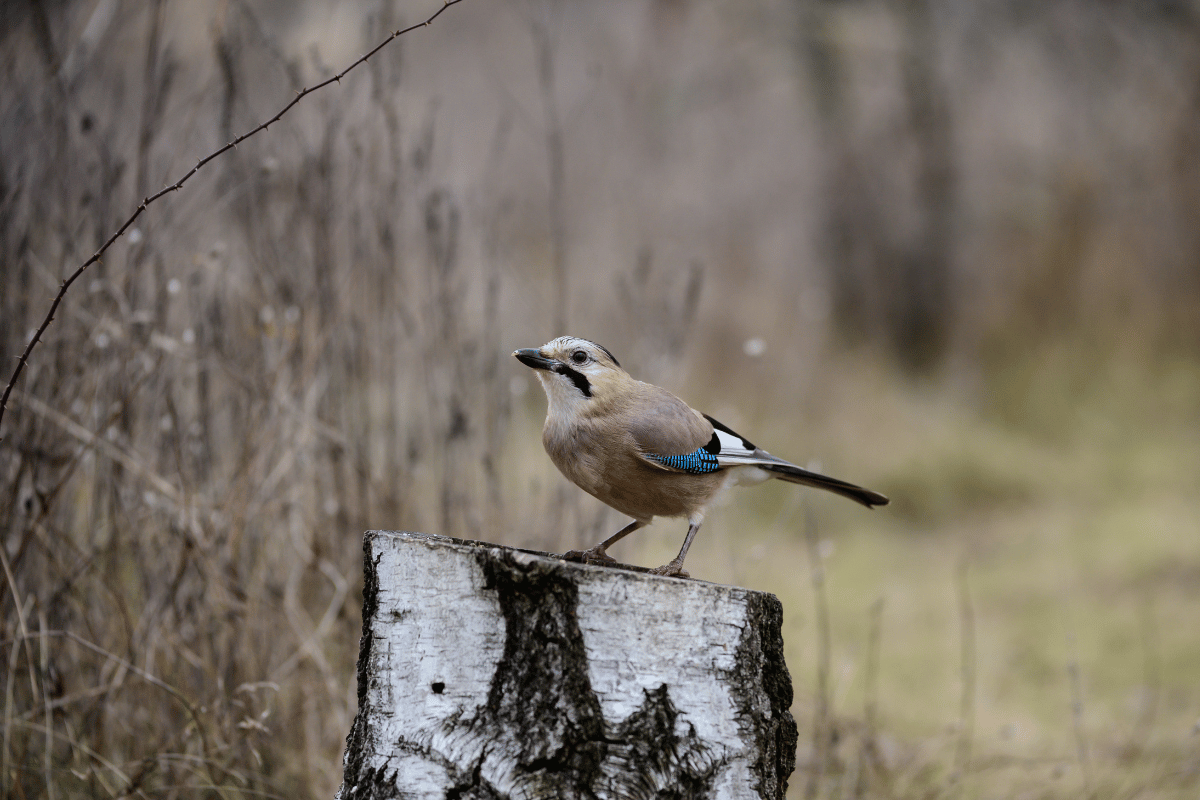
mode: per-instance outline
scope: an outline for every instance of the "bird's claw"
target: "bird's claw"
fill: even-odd
[[[682,565],[672,561],[665,565],[648,570],[650,574],[671,577],[690,578],[690,574],[682,568]]]
[[[562,560],[574,562],[585,563],[614,564],[619,563],[616,559],[610,556],[603,550],[599,548],[592,548],[587,550],[573,550],[566,552],[559,556]]]

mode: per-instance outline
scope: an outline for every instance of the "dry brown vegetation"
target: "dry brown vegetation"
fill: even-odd
[[[620,519],[564,484],[539,450],[542,397],[508,353],[568,332],[601,340],[639,377],[668,386],[782,456],[822,455],[830,471],[892,494],[894,506],[872,515],[815,500],[819,526],[805,539],[795,492],[762,490],[712,519],[688,561],[695,574],[780,593],[804,731],[794,797],[1192,797],[1200,784],[1193,720],[1200,718],[1197,548],[1200,434],[1200,19],[1193,3],[630,0],[618,3],[467,0],[210,164],[148,210],[72,288],[12,395],[0,429],[1,649],[0,795],[15,797],[331,797],[340,779],[340,751],[354,711],[362,530],[411,529],[553,549],[593,542]],[[0,336],[7,376],[60,286],[149,196],[389,35],[437,11],[433,3],[120,0],[62,3],[14,0],[0,4]],[[682,531],[667,523],[639,538],[646,563],[676,546]]]

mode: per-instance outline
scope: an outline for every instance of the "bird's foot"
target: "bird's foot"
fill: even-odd
[[[603,548],[598,546],[587,550],[571,550],[558,557],[566,561],[597,564],[617,564],[617,560],[607,554]]]
[[[650,574],[672,577],[690,578],[690,574],[682,568],[682,562],[674,560],[665,565],[649,570]]]

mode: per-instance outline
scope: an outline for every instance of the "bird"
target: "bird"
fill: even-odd
[[[562,557],[571,561],[617,563],[606,551],[616,543],[657,517],[686,517],[690,526],[677,557],[650,572],[666,576],[689,577],[682,565],[710,506],[730,485],[752,485],[773,478],[830,491],[856,501],[869,508],[888,504],[888,497],[848,482],[810,471],[768,453],[712,417],[699,412],[666,389],[631,378],[608,349],[590,340],[563,335],[538,348],[517,349],[512,355],[536,373],[549,402],[541,441],[550,459],[567,479],[604,503],[634,520],[590,550],[565,552]]]

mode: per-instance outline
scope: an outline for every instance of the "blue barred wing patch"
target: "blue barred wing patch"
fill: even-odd
[[[665,456],[654,454],[646,454],[646,457],[671,468],[693,474],[704,474],[717,471],[720,467],[717,456],[702,447],[692,453],[681,455]]]

